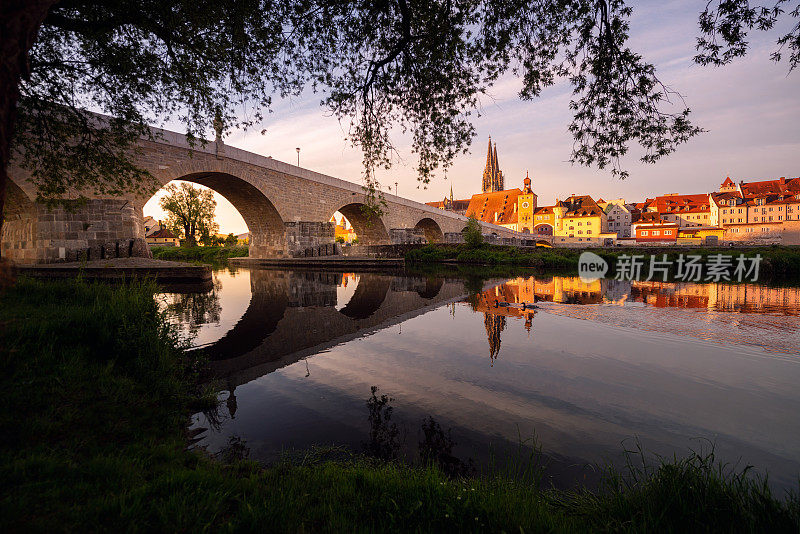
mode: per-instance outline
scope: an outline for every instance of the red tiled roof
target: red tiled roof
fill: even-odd
[[[742,190],[745,197],[749,197],[764,196],[772,194],[791,194],[800,193],[800,178],[793,178],[789,179],[781,178],[780,179],[742,183]]]
[[[633,213],[632,212],[631,223],[658,223],[662,222],[660,213],[656,212],[637,212]]]
[[[156,231],[147,236],[149,238],[171,238],[173,239],[177,237],[171,232],[167,229],[163,228]]]
[[[471,198],[466,212],[467,216],[473,216],[479,220],[490,223],[497,224],[512,224],[517,222],[517,214],[515,208],[518,196],[523,193],[519,188],[486,193],[476,194]],[[495,220],[495,213],[499,214]]]
[[[721,186],[724,187],[734,185],[734,182],[729,178],[731,177],[726,177],[726,180],[722,182]]]
[[[683,195],[665,195],[656,197],[654,204],[658,213],[690,213],[705,212],[709,211],[709,207],[708,194],[687,194]]]
[[[586,195],[582,195],[578,196],[572,196],[565,200],[558,203],[561,206],[567,209],[563,217],[591,217],[598,216],[604,212],[590,196]]]

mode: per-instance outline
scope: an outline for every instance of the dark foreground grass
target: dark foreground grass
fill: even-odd
[[[493,531],[520,532],[652,531],[797,532],[800,527],[797,498],[776,498],[767,487],[743,474],[718,469],[711,456],[669,461],[651,471],[633,470],[628,478],[611,473],[604,488],[596,493],[543,490],[526,477],[448,478],[437,469],[381,463],[357,456],[331,461],[312,456],[266,468],[245,460],[217,461],[201,453],[186,451],[185,423],[191,410],[210,406],[193,384],[197,363],[188,360],[154,306],[151,285],[108,286],[73,282],[53,283],[23,280],[0,297],[0,356],[4,369],[0,391],[0,531],[169,531],[193,532],[258,531],[300,532]]]
[[[247,257],[249,254],[249,247],[239,245],[235,246],[223,247],[152,247],[153,257],[160,260],[179,261],[186,261],[212,264],[223,263],[229,258],[242,257]]]
[[[778,246],[738,248],[718,247],[687,248],[665,247],[634,247],[577,249],[553,247],[522,248],[518,247],[483,244],[477,247],[471,247],[463,245],[430,245],[409,251],[404,258],[410,263],[430,263],[453,262],[466,264],[522,266],[545,270],[577,271],[579,258],[582,252],[588,250],[600,256],[609,264],[612,273],[620,255],[644,255],[647,262],[652,254],[660,260],[665,253],[668,260],[675,261],[679,254],[701,256],[705,264],[707,256],[719,254],[736,257],[740,254],[750,257],[761,254],[760,274],[775,279],[800,279],[800,247]]]

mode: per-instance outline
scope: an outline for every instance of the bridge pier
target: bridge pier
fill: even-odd
[[[47,263],[101,259],[120,257],[152,257],[144,239],[144,228],[134,205],[123,199],[91,199],[80,201],[68,200],[59,202],[55,207],[33,202],[9,215],[3,226],[2,241],[3,256],[19,263]]]

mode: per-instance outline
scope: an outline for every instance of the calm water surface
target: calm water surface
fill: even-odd
[[[796,487],[800,460],[800,288],[741,284],[692,284],[597,281],[586,285],[576,278],[524,274],[512,279],[481,279],[474,277],[240,269],[216,271],[213,290],[195,293],[162,293],[157,298],[194,346],[211,359],[208,377],[221,385],[219,413],[193,415],[193,427],[205,429],[197,445],[216,452],[234,437],[242,438],[256,460],[275,461],[285,451],[319,445],[343,445],[358,450],[366,440],[368,428],[366,403],[372,384],[391,397],[406,456],[412,459],[421,436],[420,423],[429,415],[452,433],[457,456],[485,463],[490,454],[502,456],[522,442],[541,444],[550,482],[563,487],[597,480],[596,463],[623,463],[625,450],[638,442],[651,454],[670,455],[714,447],[718,459],[766,473],[776,488]],[[537,303],[534,311],[502,303]]]

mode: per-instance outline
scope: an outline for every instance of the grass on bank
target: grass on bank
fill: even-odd
[[[75,281],[55,282],[21,280],[0,297],[0,355],[3,365],[0,420],[0,529],[4,531],[276,531],[283,532],[322,531],[370,532],[377,531],[540,531],[563,532],[610,531],[657,531],[797,532],[800,525],[797,497],[785,500],[774,497],[766,486],[744,475],[719,470],[711,458],[694,457],[665,463],[656,470],[626,479],[612,473],[604,490],[596,493],[543,490],[525,481],[496,477],[449,479],[436,469],[375,462],[358,456],[338,461],[315,460],[297,461],[266,468],[245,460],[218,461],[186,448],[185,426],[189,412],[210,405],[194,380],[198,362],[188,359],[157,310],[152,297],[156,287],[146,284],[112,286]]]
[[[762,258],[760,269],[762,275],[780,278],[800,278],[800,247],[778,246],[738,248],[719,247],[686,248],[664,247],[634,247],[574,249],[570,248],[548,247],[524,248],[509,246],[483,244],[476,246],[460,245],[430,245],[409,251],[404,258],[410,263],[430,263],[453,262],[468,264],[521,266],[547,270],[570,270],[577,271],[580,254],[588,250],[603,258],[609,265],[612,273],[619,257],[623,255],[644,255],[647,262],[652,254],[659,259],[666,253],[668,260],[675,261],[679,254],[702,256],[704,264],[708,256],[719,254],[736,257],[740,254],[750,257],[760,254]]]
[[[235,246],[218,246],[202,247],[198,246],[188,247],[151,247],[153,257],[156,259],[172,261],[183,261],[215,264],[225,262],[228,258],[245,257],[249,256],[249,250],[248,246],[239,245]]]

